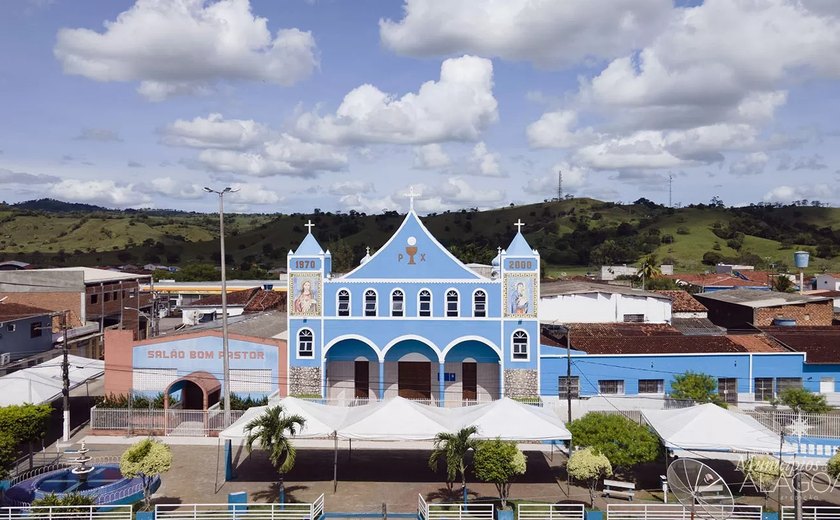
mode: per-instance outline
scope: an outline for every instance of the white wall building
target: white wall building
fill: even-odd
[[[557,282],[542,284],[539,311],[539,318],[542,323],[619,323],[624,322],[671,323],[671,301],[667,296],[626,287],[574,281],[576,282]]]
[[[840,274],[832,273],[828,273],[826,274],[818,274],[816,277],[816,290],[828,290],[835,291],[840,290]]]
[[[601,266],[600,274],[599,278],[602,280],[609,281],[614,280],[620,276],[636,276],[639,270],[639,267],[623,265],[621,266]]]

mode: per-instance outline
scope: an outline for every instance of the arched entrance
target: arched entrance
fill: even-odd
[[[440,374],[438,353],[427,344],[416,339],[403,339],[390,346],[385,355],[384,377],[385,381],[385,398],[397,396],[420,401],[427,401],[431,404],[438,402],[441,398],[438,378]]]
[[[167,387],[164,393],[164,409],[179,408],[187,410],[206,410],[212,405],[219,401],[221,390],[221,384],[215,376],[205,371],[196,371],[175,380]],[[171,394],[179,394],[180,398],[175,403],[171,403]]]
[[[380,367],[378,355],[370,345],[358,339],[348,338],[339,341],[328,348],[326,355],[326,396],[329,400],[344,404],[353,404],[377,399],[379,395],[380,383]]]
[[[497,352],[489,345],[481,341],[470,339],[465,339],[454,344],[446,353],[444,366],[449,378],[445,383],[446,403],[453,406],[460,404],[466,405],[500,399],[500,358]]]

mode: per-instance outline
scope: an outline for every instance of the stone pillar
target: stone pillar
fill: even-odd
[[[381,361],[379,364],[379,369],[378,392],[378,397],[380,401],[384,399],[385,385],[385,362]]]

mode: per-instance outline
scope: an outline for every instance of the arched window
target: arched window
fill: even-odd
[[[368,317],[377,315],[377,296],[376,291],[372,289],[367,289],[364,294],[364,316]]]
[[[346,289],[342,289],[338,291],[337,300],[337,316],[350,316],[350,292]]]
[[[522,330],[518,330],[514,332],[512,342],[512,360],[526,361],[529,359],[528,344],[528,333]]]
[[[395,289],[391,295],[391,317],[400,317],[404,316],[404,295],[403,291],[399,289]]]
[[[487,301],[487,296],[485,291],[481,290],[476,290],[473,296],[473,317],[486,317],[487,313],[486,305]]]
[[[446,294],[446,317],[457,317],[459,313],[459,295],[458,291],[454,289],[449,289]]]
[[[313,340],[313,332],[309,329],[301,329],[298,334],[298,358],[310,358],[314,357]]]
[[[424,289],[419,292],[418,301],[419,302],[418,309],[418,315],[421,317],[430,317],[432,313],[431,311],[432,305],[432,300],[431,291]]]

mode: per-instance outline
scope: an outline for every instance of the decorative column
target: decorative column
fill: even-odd
[[[385,382],[384,380],[385,376],[385,361],[383,360],[379,362],[379,374],[378,387],[378,391],[379,401],[384,400]]]

